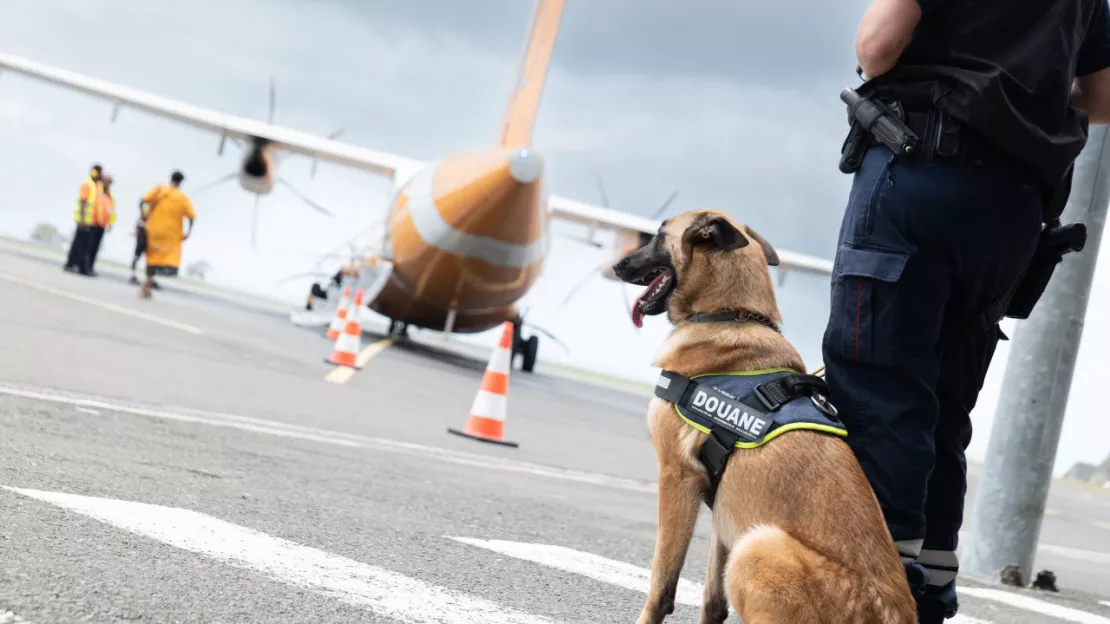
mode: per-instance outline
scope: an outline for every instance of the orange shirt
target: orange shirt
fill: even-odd
[[[109,190],[100,194],[99,200],[95,206],[93,218],[93,225],[100,227],[107,227],[114,224],[116,215],[114,205],[114,198]]]
[[[157,186],[145,195],[142,200],[153,207],[147,212],[146,228],[148,239],[148,245],[146,253],[147,266],[163,266],[178,267],[181,261],[182,241],[184,234],[183,220],[187,218],[191,220],[195,218],[195,211],[188,197],[179,189],[167,186]]]

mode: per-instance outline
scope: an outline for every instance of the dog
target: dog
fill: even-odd
[[[713,529],[700,624],[718,624],[727,620],[730,602],[745,624],[916,624],[916,608],[902,564],[876,498],[854,454],[840,437],[819,431],[792,430],[753,448],[734,449],[725,458],[725,468],[712,498],[710,475],[698,455],[709,436],[680,418],[674,403],[657,396],[650,402],[646,419],[658,460],[658,524],[648,597],[637,623],[658,624],[673,611],[678,580],[702,501],[712,507]],[[633,306],[632,321],[640,327],[645,316],[666,314],[674,327],[653,364],[688,379],[699,374],[776,369],[806,370],[799,354],[777,328],[781,320],[768,268],[779,264],[776,250],[754,230],[717,211],[691,211],[666,220],[647,244],[623,257],[612,269],[620,281],[646,287]]]

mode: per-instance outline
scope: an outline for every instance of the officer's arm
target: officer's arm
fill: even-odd
[[[1089,122],[1093,124],[1110,124],[1110,67],[1079,78],[1075,82],[1071,100],[1073,105],[1088,112]]]
[[[1103,0],[1096,13],[1081,46],[1076,63],[1076,79],[1073,87],[1072,104],[1087,111],[1090,123],[1103,124],[1110,123],[1110,6]]]
[[[922,10],[917,0],[874,0],[863,16],[856,39],[855,50],[860,67],[867,76],[873,78],[887,72],[894,67],[912,37],[914,30],[921,18]]]

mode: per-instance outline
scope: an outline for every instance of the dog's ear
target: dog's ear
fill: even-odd
[[[733,250],[747,246],[750,242],[741,232],[726,219],[721,217],[714,217],[707,220],[691,225],[685,233],[686,240],[695,247],[700,246],[723,250]]]
[[[745,224],[744,229],[750,237],[760,244],[764,252],[767,262],[769,266],[778,266],[780,261],[776,251],[770,243],[753,229]]]

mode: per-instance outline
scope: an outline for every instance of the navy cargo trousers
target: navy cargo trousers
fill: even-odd
[[[985,329],[974,321],[991,302],[1001,297],[1031,258],[1039,236],[1043,198],[1032,180],[999,154],[989,158],[975,155],[963,166],[897,158],[885,146],[871,146],[854,178],[839,237],[832,279],[830,319],[823,338],[823,356],[831,395],[849,431],[847,440],[868,477],[904,563],[922,624],[934,624],[956,614],[957,535],[962,522],[966,487],[965,450],[971,439],[971,413],[1002,331],[996,326]]]

